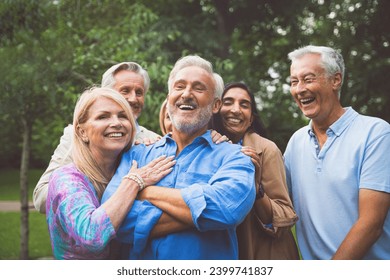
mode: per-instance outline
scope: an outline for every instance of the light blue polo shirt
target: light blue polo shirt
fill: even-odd
[[[299,217],[296,227],[298,242],[303,259],[330,259],[334,254],[349,231],[358,218],[358,196],[360,188],[370,189],[390,193],[390,125],[382,119],[360,115],[349,106],[346,111],[327,131],[328,138],[320,151],[317,140],[311,128],[311,123],[297,131],[291,138],[284,153],[288,187],[291,195],[295,210]],[[390,259],[390,214],[388,214],[384,226],[384,231],[381,236],[365,256],[364,259]]]

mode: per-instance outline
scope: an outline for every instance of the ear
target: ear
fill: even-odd
[[[222,104],[221,99],[217,98],[214,101],[213,107],[212,111],[214,115],[215,114],[218,113]]]
[[[79,124],[77,127],[77,132],[80,137],[84,143],[89,143],[89,140],[86,132]]]
[[[342,77],[341,73],[337,73],[334,75],[333,82],[333,88],[336,92],[337,91],[340,89],[342,81]]]

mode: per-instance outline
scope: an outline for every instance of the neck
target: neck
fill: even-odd
[[[176,143],[177,144],[177,148],[176,155],[177,155],[187,146],[192,143],[195,138],[199,136],[204,134],[207,130],[207,126],[197,131],[195,131],[191,133],[185,133],[178,130],[174,127],[172,129],[172,137]]]
[[[312,119],[312,123],[313,128],[317,134],[318,133],[326,134],[327,129],[343,115],[345,111],[345,109],[340,106],[329,112],[327,115],[320,119],[321,118]]]
[[[312,125],[313,131],[316,136],[319,143],[320,149],[323,146],[327,139],[327,135],[326,133],[329,127],[335,122],[344,114],[345,110],[345,109],[340,106],[340,107],[333,111],[323,120],[313,119]]]
[[[226,136],[235,144],[237,144],[244,136],[244,134],[234,134],[226,133]]]
[[[115,172],[117,164],[117,161],[118,155],[113,155],[113,153],[104,155],[101,154],[97,155],[95,154],[94,156],[105,178],[110,179],[111,179]]]

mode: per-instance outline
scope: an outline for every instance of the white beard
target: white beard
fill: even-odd
[[[209,122],[211,118],[213,113],[212,110],[213,105],[212,103],[208,106],[204,108],[200,109],[197,115],[189,119],[181,119],[176,117],[174,111],[179,109],[175,107],[173,110],[169,103],[167,105],[167,110],[169,115],[172,122],[172,126],[174,126],[179,131],[189,135],[194,133],[205,127]]]

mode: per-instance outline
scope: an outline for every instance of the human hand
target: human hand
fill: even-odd
[[[215,144],[219,144],[223,142],[227,142],[232,143],[231,139],[230,141],[229,139],[226,135],[222,135],[215,130],[211,130],[211,134],[212,140]]]
[[[257,174],[260,170],[261,166],[261,160],[260,156],[256,151],[255,149],[249,146],[244,146],[241,148],[241,152],[248,156],[250,156],[252,161],[255,166],[256,172]]]
[[[155,139],[145,138],[141,140],[143,141],[139,140],[136,140],[134,143],[134,145],[142,144],[146,144],[144,145],[148,146],[155,143],[155,142],[159,141],[162,137],[160,136]]]
[[[176,159],[175,161],[173,156],[166,157],[168,156],[163,155],[152,161],[146,165],[139,169],[137,162],[133,160],[133,163],[129,173],[135,173],[139,175],[144,181],[145,187],[156,184],[159,181],[173,170],[172,166],[176,163]]]

